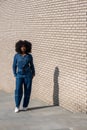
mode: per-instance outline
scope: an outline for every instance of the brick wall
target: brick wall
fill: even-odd
[[[49,104],[59,105],[71,111],[76,112],[87,112],[87,57],[87,28],[87,0],[36,0],[38,1],[33,0],[27,1],[29,0],[1,0],[0,3],[0,50],[1,48],[0,55],[0,88],[9,92],[13,92],[15,85],[15,79],[13,76],[11,66],[12,68],[12,58],[15,53],[14,48],[15,42],[20,39],[26,39],[32,42],[33,49],[31,54],[33,55],[36,72],[36,76],[33,80],[32,88],[32,94],[31,98],[39,98],[45,102]]]

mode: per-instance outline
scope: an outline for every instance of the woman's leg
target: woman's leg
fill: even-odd
[[[16,82],[15,95],[15,102],[17,108],[18,106],[19,108],[20,104],[22,98],[23,92],[23,87],[22,87],[24,79],[20,77],[18,77],[16,78]]]
[[[23,107],[27,107],[29,103],[31,93],[32,83],[32,78],[30,77],[25,77],[24,80],[24,94]]]

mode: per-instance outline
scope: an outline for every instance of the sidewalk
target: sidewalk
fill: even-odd
[[[86,114],[76,113],[78,114],[73,114],[73,113],[66,110],[61,107],[55,106],[50,106],[43,102],[37,99],[33,99],[30,101],[29,108],[26,112],[22,111],[18,112],[20,113],[15,113],[14,110],[14,99],[13,94],[8,94],[2,91],[0,91],[0,130],[87,130],[87,116]]]

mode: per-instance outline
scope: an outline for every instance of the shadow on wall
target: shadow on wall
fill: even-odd
[[[54,73],[54,83],[53,90],[54,88],[53,93],[53,105],[55,106],[59,106],[59,88],[58,79],[59,73],[59,69],[56,65]]]

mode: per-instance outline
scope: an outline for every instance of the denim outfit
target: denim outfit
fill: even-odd
[[[20,105],[20,103],[22,98],[23,92],[23,87],[22,87],[24,83],[24,96],[23,103],[23,107],[27,107],[29,103],[31,93],[32,83],[32,76],[35,76],[35,68],[33,62],[33,57],[30,53],[29,55],[28,53],[24,55],[24,56],[18,53],[17,52],[14,56],[13,60],[13,64],[12,66],[14,77],[16,78],[16,82],[15,95],[15,99],[16,107],[19,107]]]

